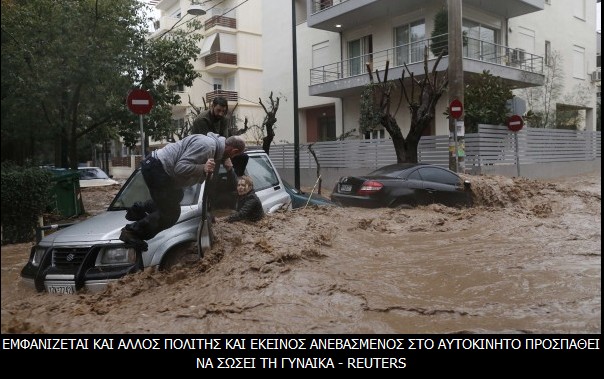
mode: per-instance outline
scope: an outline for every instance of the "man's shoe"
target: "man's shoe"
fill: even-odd
[[[148,245],[145,241],[141,239],[132,231],[124,228],[121,232],[119,239],[128,244],[132,245],[136,248],[141,250],[142,251],[147,251],[148,247]]]

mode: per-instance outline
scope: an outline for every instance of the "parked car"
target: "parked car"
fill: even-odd
[[[44,237],[31,249],[30,258],[20,273],[23,281],[41,291],[56,293],[75,293],[81,289],[98,291],[127,274],[152,266],[166,269],[189,259],[198,259],[212,246],[212,213],[216,208],[208,205],[208,200],[203,196],[206,182],[186,188],[181,203],[181,214],[176,224],[148,241],[148,251],[141,252],[119,240],[121,229],[129,222],[125,218],[126,210],[136,202],[151,199],[140,170],[136,170],[124,184],[105,212],[61,229]],[[249,159],[245,172],[254,179],[256,193],[261,200],[266,213],[272,213],[279,209],[291,210],[291,200],[278,173],[268,155],[263,151],[248,151]]]
[[[292,209],[303,208],[308,205],[328,206],[330,205],[332,206],[337,205],[328,198],[313,192],[314,193],[309,193],[299,190],[293,186],[287,181],[283,180],[284,185],[286,190],[290,196],[292,201]]]
[[[463,179],[453,171],[434,165],[423,164],[401,163],[382,167],[364,176],[347,176],[341,177],[335,186],[331,195],[331,201],[341,205],[373,208],[382,207],[401,207],[405,208],[438,203],[450,206],[470,206],[472,202],[470,181]]]
[[[97,167],[78,167],[78,172],[80,176],[80,181],[79,183],[81,188],[91,187],[106,186],[119,184],[118,182],[107,175],[101,168]]]

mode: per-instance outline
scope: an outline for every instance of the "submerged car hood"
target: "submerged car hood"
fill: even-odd
[[[122,228],[129,222],[125,217],[126,210],[120,211],[108,211],[77,223],[73,225],[57,231],[43,238],[43,242],[56,244],[69,243],[93,243],[101,241],[108,242],[113,239],[118,239]]]
[[[69,245],[78,244],[109,243],[118,240],[122,229],[126,224],[132,223],[125,218],[126,210],[116,210],[114,211],[108,211],[92,217],[68,227],[59,230],[43,238],[41,245],[52,244],[56,245],[63,244]],[[177,224],[191,218],[199,216],[199,209],[195,206],[181,206],[181,214]]]

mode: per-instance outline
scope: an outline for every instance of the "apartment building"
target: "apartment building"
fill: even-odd
[[[367,63],[380,72],[389,64],[389,79],[401,78],[404,62],[415,75],[423,75],[423,50],[432,43],[431,35],[436,14],[447,5],[447,0],[296,0],[294,20],[290,1],[264,1],[262,13],[284,15],[263,27],[264,47],[264,86],[284,95],[287,100],[280,108],[278,118],[294,116],[292,83],[297,83],[299,91],[296,115],[299,119],[299,137],[301,143],[332,139],[347,133],[363,138],[379,138],[388,137],[384,130],[362,136],[358,131],[360,93],[369,80],[365,67]],[[520,99],[523,89],[539,87],[545,83],[548,63],[552,51],[558,51],[564,63],[564,92],[556,106],[581,112],[583,116],[582,129],[595,130],[595,96],[575,97],[578,86],[595,94],[596,86],[592,79],[596,66],[595,0],[462,0],[463,56],[463,80],[469,86],[484,69],[501,78],[512,87]],[[448,134],[448,119],[443,115],[450,101],[445,94],[437,104],[435,121],[426,134],[437,135]],[[404,101],[395,117],[404,135],[409,131],[409,117]],[[283,124],[276,130],[276,140],[293,141],[293,128]],[[437,71],[447,71],[448,55],[437,66]],[[296,25],[296,38],[286,32]],[[429,50],[430,63],[434,62],[436,56]],[[523,111],[522,101],[518,101],[517,112]],[[297,79],[292,74],[293,66],[297,66]],[[295,46],[297,59],[293,62],[293,46]],[[393,98],[398,99],[401,93],[394,93]],[[282,34],[269,30],[284,30]]]
[[[192,87],[180,87],[181,104],[174,107],[172,120],[176,123],[181,124],[192,118],[193,106],[204,109],[204,101],[208,107],[216,96],[224,96],[228,101],[230,110],[234,110],[234,126],[240,129],[244,127],[244,119],[248,118],[248,126],[261,125],[265,114],[259,103],[260,98],[267,98],[269,94],[264,92],[262,86],[263,64],[263,44],[262,33],[263,17],[261,4],[262,0],[210,0],[193,2],[189,0],[159,0],[152,3],[160,13],[160,17],[155,23],[155,30],[151,38],[163,34],[177,24],[181,25],[194,18],[203,22],[204,26],[201,32],[204,37],[201,43],[201,55],[194,61],[194,66],[201,74],[201,78],[196,79]],[[254,140],[251,132],[243,136],[250,141]]]
[[[559,67],[561,95],[554,99],[556,112],[577,112],[580,120],[579,130],[595,130],[596,114],[596,95],[599,82],[597,56],[600,43],[597,39],[596,26],[596,0],[544,0],[544,10],[523,15],[509,19],[507,32],[510,45],[521,51],[529,51],[544,57],[545,74],[551,73],[551,66]],[[515,95],[521,98],[526,97],[526,91],[516,90]]]
[[[260,125],[265,117],[257,99],[266,99],[271,92],[280,99],[276,128],[275,143],[294,143],[294,117],[298,118],[300,143],[335,139],[345,134],[360,138],[388,138],[384,129],[365,136],[358,132],[360,93],[369,80],[365,67],[368,62],[381,73],[389,63],[389,78],[400,78],[405,62],[415,75],[423,75],[423,49],[432,43],[431,35],[436,14],[447,5],[447,0],[296,0],[292,1],[234,0],[213,0],[196,2],[207,12],[201,16],[188,15],[187,10],[194,4],[189,0],[159,0],[155,6],[161,13],[155,33],[163,33],[184,17],[200,17],[205,23],[202,53],[194,65],[203,74],[191,88],[182,88],[183,103],[173,109],[174,122],[185,122],[192,109],[188,102],[200,107],[219,94],[228,98],[231,109],[237,104],[236,116],[239,128],[243,127],[243,118],[247,117],[250,125]],[[556,109],[575,111],[581,113],[581,129],[594,130],[596,102],[600,79],[596,58],[597,53],[595,0],[462,0],[462,27],[464,32],[463,75],[465,84],[471,84],[483,70],[488,70],[511,85],[517,98],[523,100],[528,89],[543,85],[547,80],[549,59],[559,56],[563,73],[562,93],[556,101]],[[436,118],[426,134],[439,135],[448,134],[448,121],[443,115],[448,105],[448,96],[444,94],[436,108]],[[404,134],[409,130],[409,117],[404,101],[395,117]],[[439,72],[448,69],[448,55],[438,65]],[[515,113],[524,113],[523,101],[518,101]],[[293,93],[294,85],[298,88],[297,99]],[[257,139],[248,132],[247,140]],[[429,50],[431,63],[436,59]]]

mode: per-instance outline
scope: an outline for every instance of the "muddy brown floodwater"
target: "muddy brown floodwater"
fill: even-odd
[[[28,258],[30,244],[2,246],[2,333],[405,333],[601,333],[601,174],[597,173],[548,181],[494,176],[471,176],[477,206],[465,210],[435,205],[410,210],[343,208],[310,208],[271,215],[256,224],[218,222],[215,231],[218,242],[202,261],[164,273],[151,269],[128,276],[101,293],[82,293],[75,295],[51,295],[32,291],[21,284],[18,274]],[[93,204],[106,206],[113,193],[84,192],[84,200],[89,213]]]

